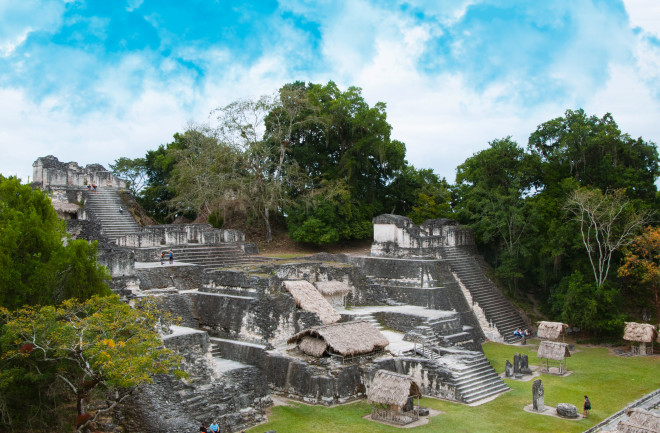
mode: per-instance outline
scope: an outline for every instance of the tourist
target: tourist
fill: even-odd
[[[93,191],[96,193],[97,193],[97,185],[93,183],[92,186]]]
[[[165,252],[161,252],[160,261],[161,261],[161,265],[165,264],[164,263],[165,256]]]
[[[121,205],[119,208],[119,212],[122,213],[123,213],[123,208]]]
[[[200,429],[200,433],[208,433],[208,431],[205,425],[206,424],[201,424]]]
[[[214,420],[210,426],[209,427],[210,431],[214,433],[218,433],[220,430],[219,426]]]
[[[173,264],[173,260],[174,260],[173,256],[173,252],[171,249],[169,252],[169,264]]]
[[[586,418],[588,417],[590,409],[591,409],[591,404],[589,399],[587,395],[584,396],[583,412],[583,416]]]

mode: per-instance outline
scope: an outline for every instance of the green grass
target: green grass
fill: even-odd
[[[533,381],[526,382],[506,381],[512,390],[485,404],[475,407],[429,398],[422,398],[421,405],[445,412],[432,418],[427,425],[404,430],[369,421],[361,418],[370,413],[370,406],[364,401],[333,407],[310,406],[293,402],[288,406],[274,407],[267,423],[254,427],[245,432],[258,433],[268,431],[306,433],[331,433],[344,432],[367,433],[486,432],[546,432],[559,433],[582,432],[624,407],[629,403],[658,388],[660,377],[660,361],[659,357],[621,357],[609,354],[606,348],[577,346],[578,352],[568,359],[568,369],[574,373],[564,378],[542,374],[546,405],[555,406],[559,403],[571,403],[577,406],[580,413],[584,394],[589,395],[593,408],[588,419],[573,421],[524,412],[523,407],[531,403]],[[531,365],[538,365],[535,347],[510,346],[493,343],[483,345],[485,354],[499,373],[503,372],[506,358],[512,361],[516,352],[528,354]]]

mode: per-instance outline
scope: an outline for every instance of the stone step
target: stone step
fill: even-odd
[[[466,396],[462,396],[465,403],[470,404],[502,393],[506,392],[510,389],[505,383],[496,387],[485,389],[475,393],[471,393]]]

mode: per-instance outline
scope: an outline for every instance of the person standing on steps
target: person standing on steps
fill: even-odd
[[[171,249],[169,252],[169,264],[173,264],[174,259],[173,255],[173,251]]]
[[[589,412],[591,409],[591,404],[589,399],[587,395],[584,396],[583,412],[583,416],[586,418],[588,418]]]
[[[165,252],[161,252],[160,261],[161,261],[161,265],[165,264],[164,263],[165,257]]]
[[[92,184],[92,188],[95,194],[96,192],[97,194],[97,185],[93,183]]]

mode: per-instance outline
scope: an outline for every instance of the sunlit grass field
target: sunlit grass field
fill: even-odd
[[[526,433],[541,432],[582,432],[624,407],[629,403],[660,387],[660,357],[623,357],[610,354],[606,348],[578,346],[574,355],[568,359],[568,369],[572,374],[563,378],[544,374],[538,377],[543,380],[546,406],[555,406],[559,403],[573,403],[581,413],[583,395],[588,394],[592,403],[592,410],[588,419],[575,421],[524,412],[522,408],[531,403],[533,381],[525,382],[505,380],[512,390],[491,401],[475,407],[424,397],[419,404],[444,412],[431,418],[428,424],[410,429],[403,429],[369,421],[362,417],[370,413],[370,407],[366,400],[330,408],[292,402],[288,405],[274,407],[267,423],[254,427],[246,432],[260,433],[275,429],[278,433],[337,433],[342,432],[371,433],[406,432],[415,433],[438,432],[522,432]],[[499,373],[503,372],[506,358],[513,362],[514,353],[528,354],[531,366],[539,364],[536,354],[537,341],[532,340],[529,346],[512,346],[494,343],[488,343],[483,346],[485,354]]]

